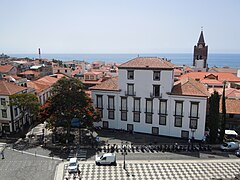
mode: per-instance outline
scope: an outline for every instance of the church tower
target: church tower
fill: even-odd
[[[193,64],[194,67],[195,65],[195,71],[202,72],[200,71],[206,72],[208,68],[207,62],[208,50],[208,46],[205,45],[204,37],[203,34],[203,30],[201,30],[201,32],[197,45],[194,46]]]

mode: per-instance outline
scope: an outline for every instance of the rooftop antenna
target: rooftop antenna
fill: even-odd
[[[39,47],[38,49],[39,59],[41,59],[41,51]]]

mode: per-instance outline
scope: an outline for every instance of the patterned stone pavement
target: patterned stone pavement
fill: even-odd
[[[13,151],[7,148],[6,150],[5,148],[5,159],[0,159],[0,180],[53,180],[55,171],[57,164],[61,161],[53,160],[48,158],[38,157],[32,156],[34,155],[22,154],[23,153]]]
[[[123,169],[123,162],[118,163],[117,166],[96,166],[93,161],[91,163],[87,162],[80,162],[81,177],[79,179],[76,175],[76,179],[93,180],[101,179],[105,180],[122,179],[144,179],[153,180],[186,179],[223,179],[234,179],[235,177],[239,177],[240,173],[240,160],[232,160],[228,159],[223,161],[208,161],[200,160],[182,162],[184,161],[153,161],[149,162],[145,161],[127,161],[126,166],[126,170]],[[67,166],[66,162],[63,166],[63,175],[62,179],[67,179],[69,180],[74,179],[74,175],[67,172]]]

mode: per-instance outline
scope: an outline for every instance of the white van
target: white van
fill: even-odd
[[[71,173],[77,173],[78,168],[79,166],[77,160],[77,158],[70,158],[70,160],[68,166],[68,172]]]
[[[97,156],[96,154],[96,161],[95,159],[96,165],[116,165],[116,154],[114,153],[106,153],[100,156]]]

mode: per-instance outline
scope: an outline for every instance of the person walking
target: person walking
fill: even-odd
[[[80,173],[81,173],[78,166],[77,172],[79,179],[80,177]]]
[[[2,150],[1,155],[2,155],[2,159],[5,159],[4,154],[4,150]]]

